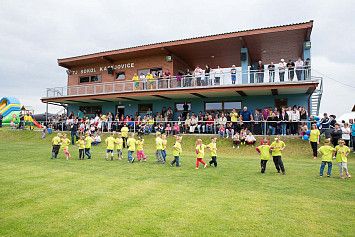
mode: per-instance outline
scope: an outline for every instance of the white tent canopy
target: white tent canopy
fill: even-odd
[[[341,122],[343,119],[345,122],[349,122],[349,119],[354,119],[355,121],[355,112],[349,112],[351,113],[346,113],[337,118],[336,117],[337,122]]]

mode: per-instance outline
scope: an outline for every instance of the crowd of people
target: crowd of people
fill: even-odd
[[[199,65],[198,65],[192,72],[189,68],[184,71],[179,70],[175,76],[167,69],[163,71],[156,70],[152,75],[149,71],[145,76],[144,72],[139,74],[135,73],[131,80],[134,82],[134,89],[138,90],[141,83],[143,90],[161,88],[167,88],[199,86],[220,85],[224,79],[224,75],[227,73],[231,84],[236,84],[238,71],[235,64],[230,67],[232,68],[221,68],[220,65],[212,69],[208,64],[203,68]],[[282,58],[279,63],[275,64],[271,61],[269,65],[265,66],[261,60],[256,64],[252,64],[248,72],[250,75],[250,83],[264,83],[264,79],[265,73],[268,73],[269,78],[269,82],[275,82],[275,76],[278,71],[279,77],[279,81],[281,82],[285,81],[285,73],[287,73],[287,77],[289,81],[293,81],[296,75],[298,81],[305,80],[309,80],[311,75],[310,71],[311,69],[310,60],[308,57],[304,62],[300,56],[295,62],[290,58],[287,63]],[[154,81],[156,81],[156,85],[154,87]],[[241,72],[242,74],[247,72]]]

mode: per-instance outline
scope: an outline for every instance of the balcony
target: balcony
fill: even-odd
[[[250,71],[241,71],[239,67],[235,76],[235,83],[233,83],[230,70],[223,69],[220,71],[213,70],[210,74],[210,76],[203,74],[196,74],[189,76],[176,76],[155,78],[152,80],[143,80],[135,81],[129,80],[101,83],[93,83],[80,85],[48,88],[46,90],[46,97],[41,99],[44,100],[54,98],[58,98],[99,95],[116,94],[131,92],[136,92],[143,93],[149,91],[160,91],[179,90],[198,89],[200,90],[216,88],[225,88],[236,89],[239,87],[251,86],[272,85],[303,84],[309,82],[319,82],[319,78],[311,77],[311,69],[304,69],[297,71],[295,69],[293,80],[291,80],[292,72],[286,69],[284,73],[284,80],[280,79],[280,74],[279,70],[272,71],[266,70],[264,72]],[[298,81],[296,72],[303,79]]]

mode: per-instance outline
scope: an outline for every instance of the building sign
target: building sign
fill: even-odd
[[[124,64],[110,65],[102,67],[91,68],[87,68],[79,70],[73,70],[70,72],[74,75],[80,74],[95,73],[100,72],[107,71],[107,69],[111,67],[111,68],[119,70],[129,68],[134,68],[134,63],[122,63]]]

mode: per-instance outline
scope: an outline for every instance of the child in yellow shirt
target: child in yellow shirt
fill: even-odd
[[[94,140],[90,135],[89,133],[86,133],[85,144],[86,142],[85,146],[85,150],[84,148],[85,154],[88,158],[89,159],[91,159],[91,155],[90,151],[92,144],[92,143]]]
[[[213,137],[214,138],[210,138],[212,139],[211,143],[207,146],[210,151],[211,161],[209,161],[210,167],[213,163],[216,168],[217,168],[217,151],[216,142],[217,138]]]
[[[123,142],[122,133],[118,133],[118,139],[117,137],[115,141],[118,158],[118,160],[121,160],[123,158],[122,155]]]
[[[267,161],[270,159],[270,151],[274,148],[266,144],[268,144],[269,143],[267,139],[265,137],[264,140],[262,142],[263,145],[261,145],[255,149],[260,153],[261,157],[261,163],[260,161],[261,169],[261,173],[265,173]]]
[[[203,144],[201,139],[197,139],[196,142],[196,146],[195,146],[197,157],[196,168],[194,169],[199,169],[199,163],[202,163],[204,166],[205,169],[207,166],[207,164],[202,160],[204,157],[204,149],[208,147],[207,146]]]
[[[162,136],[162,154],[163,160],[162,164],[166,163],[167,152],[166,151],[167,143],[166,136],[164,133]]]
[[[79,160],[84,160],[84,153],[85,145],[86,145],[84,136],[81,136],[79,140],[76,143],[79,148]]]
[[[325,139],[324,144],[324,146],[322,146],[318,149],[318,153],[322,155],[322,161],[320,169],[320,177],[323,177],[323,172],[326,165],[327,164],[328,164],[328,168],[327,177],[329,177],[331,176],[332,164],[332,156],[334,148],[331,146],[330,145],[330,141],[329,139]]]
[[[180,167],[180,156],[182,151],[181,140],[182,138],[179,136],[175,136],[176,141],[173,147],[173,153],[174,159],[170,164],[171,167],[172,165],[172,168],[175,163],[176,163],[176,167]]]
[[[144,144],[144,140],[142,136],[141,135],[136,143],[137,145],[137,158],[140,163],[142,158],[143,158],[143,161],[146,162],[146,157],[144,153],[143,146]]]
[[[134,133],[130,133],[129,138],[127,141],[128,151],[128,157],[127,161],[133,163],[134,163],[134,157],[132,156],[135,150],[136,142],[137,142],[134,138]]]
[[[339,167],[340,175],[341,179],[344,179],[343,170],[344,170],[348,178],[351,178],[351,176],[348,171],[347,164],[347,156],[349,155],[350,151],[349,147],[345,146],[345,141],[342,139],[338,141],[338,144],[340,144],[336,146],[333,151],[336,152],[336,162],[338,163]]]
[[[162,150],[163,148],[161,136],[161,133],[160,132],[156,132],[156,154],[157,162],[163,162]]]
[[[61,134],[59,133],[58,132],[57,136],[55,136],[52,140],[52,154],[51,159],[55,158],[56,159],[58,155],[61,144]]]
[[[70,144],[70,140],[68,139],[66,134],[63,134],[63,139],[62,137],[61,142],[62,146],[61,146],[66,157],[66,160],[68,160],[71,156],[68,150],[69,144]]]
[[[106,156],[106,161],[108,161],[108,156],[110,152],[111,154],[111,161],[113,161],[113,152],[115,145],[114,133],[112,132],[108,138],[106,138],[105,142],[107,147],[105,148],[107,149]]]

